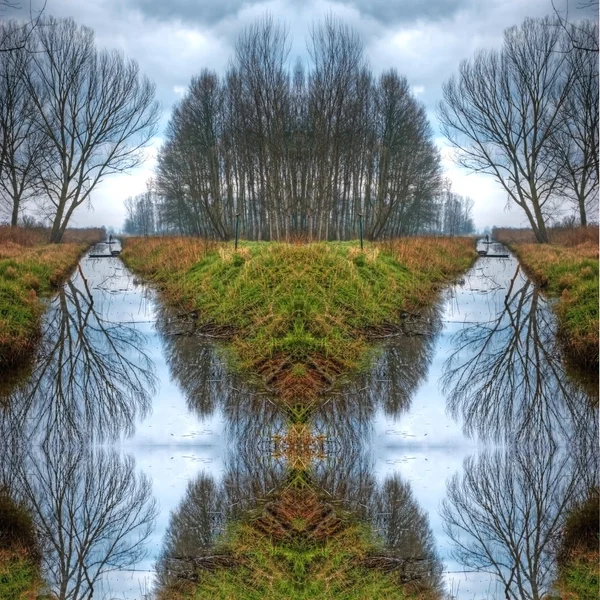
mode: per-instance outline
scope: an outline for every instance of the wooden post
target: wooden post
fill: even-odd
[[[358,213],[359,219],[359,225],[360,243],[360,247],[362,251],[363,249],[363,215],[362,213]]]
[[[236,213],[235,236],[235,249],[237,252],[238,245],[239,225],[239,221],[240,213]]]

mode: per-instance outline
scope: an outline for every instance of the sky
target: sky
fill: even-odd
[[[147,159],[143,166],[130,173],[109,176],[92,192],[92,208],[83,206],[73,215],[73,226],[122,226],[125,216],[123,202],[127,197],[146,191],[145,181],[152,175],[156,155],[172,108],[185,91],[192,76],[207,68],[223,74],[233,53],[234,41],[243,28],[268,12],[288,25],[292,39],[291,64],[298,58],[306,59],[305,40],[311,25],[331,12],[360,32],[371,69],[376,74],[393,67],[406,77],[414,93],[425,105],[441,151],[445,173],[451,180],[453,192],[474,198],[474,223],[479,230],[489,226],[523,226],[527,224],[523,213],[515,206],[507,210],[506,194],[491,176],[469,174],[451,162],[451,152],[439,130],[435,108],[440,99],[443,81],[455,73],[461,60],[472,56],[477,49],[500,47],[504,29],[521,23],[525,17],[541,17],[553,12],[551,0],[356,0],[347,2],[326,0],[271,0],[260,2],[237,0],[47,0],[45,12],[57,17],[70,17],[94,30],[98,47],[118,48],[139,63],[142,71],[156,83],[157,94],[164,111],[158,133],[147,152]],[[576,15],[577,0],[554,0],[557,8],[564,9],[570,1],[570,15]],[[0,18],[29,11],[29,0],[20,0],[22,7],[20,11],[4,10]],[[34,11],[43,5],[43,0],[30,0]]]

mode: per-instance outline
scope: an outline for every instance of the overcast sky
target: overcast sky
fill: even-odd
[[[222,72],[226,69],[235,39],[244,26],[268,12],[288,24],[293,41],[290,61],[305,57],[305,39],[311,24],[331,11],[360,32],[372,70],[377,73],[393,67],[406,76],[414,92],[426,106],[442,152],[446,174],[452,179],[454,192],[472,197],[475,202],[474,215],[477,228],[496,225],[525,225],[524,216],[516,206],[506,211],[506,197],[491,177],[467,174],[450,162],[443,138],[439,135],[435,107],[440,98],[442,82],[457,70],[460,59],[469,58],[477,48],[500,46],[504,28],[523,22],[525,16],[540,17],[552,12],[551,0],[356,0],[347,2],[323,0],[275,0],[260,2],[237,0],[48,0],[45,13],[60,17],[72,16],[77,22],[95,29],[98,46],[122,49],[127,56],[136,59],[145,73],[156,82],[158,97],[165,111],[159,133],[148,153],[147,163],[130,175],[116,175],[107,178],[92,194],[93,210],[82,207],[74,214],[73,225],[105,225],[120,228],[124,220],[123,199],[145,191],[145,182],[152,173],[154,158],[173,104],[180,98],[192,76],[207,68]],[[567,0],[555,0],[555,5],[565,7]],[[32,0],[34,7],[41,6],[44,0]],[[573,10],[578,0],[570,0]],[[28,0],[20,0],[23,6],[28,6]]]

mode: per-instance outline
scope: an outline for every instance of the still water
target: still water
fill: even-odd
[[[422,317],[407,319],[401,335],[387,339],[372,370],[331,395],[313,413],[310,426],[326,442],[311,466],[314,485],[357,517],[369,523],[393,556],[421,557],[450,598],[542,598],[553,578],[555,543],[569,507],[597,481],[597,400],[584,385],[567,375],[555,337],[555,323],[549,304],[512,258],[481,258],[463,278],[444,292],[438,305]],[[83,258],[73,277],[49,303],[40,348],[29,374],[16,385],[4,386],[0,406],[0,482],[29,505],[43,541],[44,573],[49,586],[59,599],[110,598],[128,599],[149,596],[175,555],[212,545],[224,526],[282,484],[287,465],[272,441],[285,431],[285,418],[273,400],[225,372],[222,353],[212,340],[196,335],[188,318],[161,306],[154,292],[137,281],[118,258]],[[107,247],[101,243],[90,252],[103,253]]]

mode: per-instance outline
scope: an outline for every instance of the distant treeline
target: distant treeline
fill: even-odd
[[[238,213],[240,234],[251,239],[283,240],[299,235],[314,240],[357,238],[359,215],[363,215],[365,236],[372,239],[448,229],[449,234],[471,231],[470,202],[443,189],[440,158],[424,106],[415,99],[405,78],[392,69],[376,78],[366,64],[359,35],[332,16],[312,28],[308,40],[309,68],[298,62],[292,70],[288,69],[289,40],[286,28],[267,17],[244,30],[236,44],[230,68],[223,77],[206,70],[192,80],[182,100],[175,107],[159,154],[154,190],[129,201],[126,230],[132,233],[173,232],[226,239],[232,237]]]
[[[125,199],[126,217],[123,229],[125,234],[146,236],[159,235],[174,235],[181,234],[214,238],[216,233],[207,228],[199,230],[182,223],[173,223],[169,216],[169,200],[159,194],[153,186],[152,180],[148,192]],[[432,199],[430,220],[421,228],[401,229],[399,233],[389,232],[386,237],[417,233],[422,234],[448,235],[452,236],[470,234],[475,231],[472,216],[473,200],[450,191],[448,180],[444,180],[441,191]],[[289,234],[294,238],[301,237],[307,239],[308,234],[295,231]],[[358,237],[358,231],[348,233],[349,238]],[[240,220],[240,229],[246,237],[244,230]]]

